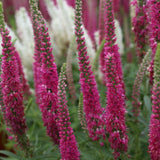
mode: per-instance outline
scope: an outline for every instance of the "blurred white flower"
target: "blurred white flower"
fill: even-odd
[[[73,33],[74,29],[74,23],[72,15],[74,14],[74,9],[67,5],[65,1],[57,1],[57,7],[53,2],[53,1],[48,0],[44,1],[46,2],[47,9],[51,18],[51,22],[49,27],[53,44],[53,49],[54,55],[58,57],[59,58],[64,55],[65,55],[70,43],[72,40]]]
[[[54,4],[53,1],[49,0],[45,0],[47,8],[48,11],[51,18],[51,20],[50,27],[49,27],[53,43],[53,49],[54,54],[57,58],[57,59],[63,56],[66,56],[67,51],[70,44],[73,40],[73,36],[75,31],[74,17],[75,13],[74,9],[70,6],[69,6],[65,0],[57,0],[57,5]],[[87,32],[83,26],[84,31],[84,35],[86,40],[87,51],[91,62],[94,60],[95,56],[95,50],[94,50],[92,41]],[[77,46],[76,42],[75,41],[74,48],[75,50]]]
[[[15,44],[16,47],[19,52],[22,59],[22,62],[26,70],[28,78],[31,77],[33,77],[32,68],[33,61],[34,47],[34,39],[32,23],[30,18],[25,8],[23,7],[16,12],[15,16],[17,28],[17,33],[20,43],[21,44]],[[22,46],[19,46],[20,45]]]
[[[97,50],[99,47],[99,39],[100,37],[98,29],[94,34],[94,37]]]
[[[123,54],[124,53],[124,49],[123,38],[122,30],[120,26],[119,21],[115,19],[115,32],[117,40],[116,42],[118,45],[119,46],[119,50],[120,54]]]

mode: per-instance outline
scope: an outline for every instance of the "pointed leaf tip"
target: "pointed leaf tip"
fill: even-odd
[[[4,20],[3,9],[3,5],[1,1],[0,2],[0,29],[3,28],[4,30]]]

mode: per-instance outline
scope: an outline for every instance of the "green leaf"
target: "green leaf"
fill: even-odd
[[[2,2],[0,2],[0,28],[4,30],[4,21],[3,8]]]
[[[15,38],[14,40],[13,38],[12,45],[14,45],[17,40],[17,38]]]
[[[149,113],[150,111],[151,113],[151,100],[149,96],[146,95],[143,97],[144,103]]]
[[[43,159],[44,160],[46,158],[53,158],[51,159],[56,158],[57,154],[56,156],[52,155],[40,155],[36,156],[30,159],[33,160],[31,159],[35,160],[39,160]]]
[[[33,100],[33,98],[30,98],[30,99],[25,109],[25,114],[28,112],[32,104]]]
[[[8,156],[14,158],[19,159],[19,157],[13,153],[8,151],[2,150],[1,149],[0,153]],[[12,160],[13,160],[13,159],[12,158]]]
[[[154,83],[159,82],[160,80],[160,71],[159,67],[160,63],[160,43],[158,43],[157,46],[157,48],[154,61]]]

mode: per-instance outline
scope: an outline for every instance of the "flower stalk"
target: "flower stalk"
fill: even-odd
[[[140,93],[140,86],[142,82],[144,75],[151,61],[151,51],[150,52],[149,50],[143,59],[142,63],[140,65],[139,69],[137,73],[136,79],[135,79],[133,88],[132,97],[133,113],[136,120],[137,122],[137,118],[139,114],[140,110],[141,102],[139,101]]]

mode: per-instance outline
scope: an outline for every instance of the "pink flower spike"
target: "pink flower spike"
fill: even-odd
[[[2,69],[1,80],[1,84],[3,100],[3,105],[2,110],[3,114],[3,118],[7,126],[10,133],[14,136],[15,136],[16,140],[21,148],[25,151],[26,155],[26,157],[30,157],[32,153],[28,138],[26,135],[27,126],[26,125],[24,112],[23,99],[23,85],[21,81],[20,76],[19,64],[17,58],[17,53],[11,41],[11,36],[9,36],[9,32],[4,26],[4,21],[3,14],[2,3],[0,3],[0,32],[2,36],[2,66],[1,64]]]
[[[130,0],[121,0],[121,4],[123,7],[126,14],[129,14],[130,8]],[[144,1],[145,1],[146,0],[144,0]]]
[[[149,33],[150,46],[152,50],[152,60],[150,66],[150,83],[153,84],[154,66],[153,68],[154,62],[154,58],[157,46],[157,43],[160,42],[160,18],[159,14],[160,10],[160,1],[154,0],[149,0],[147,4],[148,4],[148,20],[150,25],[149,26],[149,31],[150,35]]]
[[[58,109],[57,109],[59,133],[60,137],[60,149],[62,160],[80,160],[79,155],[80,157],[80,154],[78,150],[77,144],[74,133],[73,134],[73,129],[71,128],[71,124],[69,114],[68,107],[67,109],[66,93],[65,89],[66,85],[65,80],[66,82],[66,74],[65,76],[66,68],[66,64],[63,64],[62,68],[61,66],[61,72],[59,77],[58,92]]]
[[[105,76],[107,91],[107,103],[106,110],[104,114],[106,129],[109,134],[109,141],[111,145],[111,148],[114,149],[114,156],[116,160],[120,155],[122,153],[126,152],[128,147],[128,137],[126,133],[125,116],[125,111],[126,113],[125,106],[125,88],[123,78],[120,55],[118,51],[118,47],[115,43],[116,41],[115,32],[115,28],[113,10],[113,3],[111,0],[107,0],[105,3],[105,12],[106,10],[105,17],[106,34],[105,53],[104,59],[105,63]]]
[[[105,0],[100,0],[99,5],[99,32],[100,38],[99,39],[99,43],[100,45],[102,41],[105,37],[105,24],[104,20],[105,8],[104,9],[105,5]]]
[[[107,92],[107,105],[105,114],[104,118],[105,118],[106,129],[109,134],[109,141],[111,145],[111,148],[114,149],[114,156],[116,160],[120,155],[122,153],[127,152],[128,146],[128,137],[126,133],[125,117],[126,109],[125,111],[123,92],[124,94],[123,87],[122,85],[121,85],[119,76],[117,72],[116,59],[115,54],[113,53],[109,53],[105,55],[106,65],[106,72],[105,76],[107,83],[106,82]]]
[[[136,11],[135,17],[133,17],[132,21],[133,27],[133,31],[135,34],[135,41],[137,45],[137,52],[139,57],[139,61],[141,62],[143,58],[146,53],[146,48],[148,41],[148,27],[147,14],[147,10],[146,12],[147,8],[146,1],[144,0],[139,0],[139,2],[138,4],[138,0],[136,0],[133,5],[135,6],[135,13]]]
[[[52,139],[55,144],[59,144],[59,134],[57,122],[57,109],[58,95],[57,97],[58,89],[58,75],[54,57],[52,53],[52,51],[50,39],[47,26],[46,25],[45,21],[38,9],[37,3],[38,2],[34,0],[30,0],[32,19],[34,28],[35,48],[35,52],[34,56],[35,60],[34,65],[34,71],[35,85],[37,102],[42,113],[42,118],[47,130],[47,133]]]
[[[102,115],[102,109],[100,104],[100,100],[99,93],[97,87],[96,80],[95,82],[95,77],[93,74],[89,60],[88,61],[89,57],[87,55],[87,48],[85,44],[85,39],[83,35],[82,22],[82,11],[81,13],[82,5],[82,1],[80,0],[76,0],[76,5],[75,28],[75,33],[77,38],[77,42],[78,48],[77,46],[79,63],[80,71],[80,78],[81,90],[83,94],[83,102],[85,115],[87,126],[87,130],[88,128],[89,135],[92,139],[93,140],[97,140],[101,137],[105,135],[103,127],[103,123],[101,115]]]
[[[152,113],[150,121],[149,130],[149,152],[152,160],[159,160],[160,158],[160,141],[159,137],[160,133],[160,102],[159,98],[160,88],[160,71],[159,67],[160,63],[160,43],[158,43],[157,50],[155,55],[154,66],[154,81],[152,93]]]
[[[95,42],[94,39],[94,34],[97,29],[97,16],[96,12],[98,3],[97,0],[82,0],[82,17],[83,23],[89,34],[91,39],[92,39],[93,43]]]
[[[2,44],[3,48],[2,53],[3,57],[2,58],[2,73],[1,77],[2,81],[1,83],[2,89],[3,98],[3,102],[5,110],[5,117],[8,122],[7,121],[8,126],[11,126],[12,128],[12,133],[20,135],[25,133],[26,127],[25,121],[23,117],[24,117],[23,99],[22,92],[22,83],[20,82],[20,78],[18,70],[18,66],[15,54],[15,48],[10,45],[12,45],[11,40],[11,38],[8,31],[6,31],[2,33],[3,42]],[[7,95],[9,94],[10,96]]]
[[[74,8],[75,8],[75,0],[67,0],[67,3]]]
[[[105,51],[104,55],[108,54],[109,53],[114,53],[115,58],[116,62],[117,69],[117,73],[120,79],[120,82],[123,88],[124,93],[123,94],[124,100],[125,98],[125,85],[123,80],[123,76],[121,60],[120,53],[118,51],[118,45],[114,43],[116,42],[115,28],[114,19],[113,8],[112,4],[113,5],[111,0],[107,0],[105,4],[105,30],[106,32],[105,37],[106,41],[105,46]],[[104,61],[103,64],[105,64],[105,58],[102,60]],[[105,71],[105,66],[101,66],[104,68],[104,73]]]

